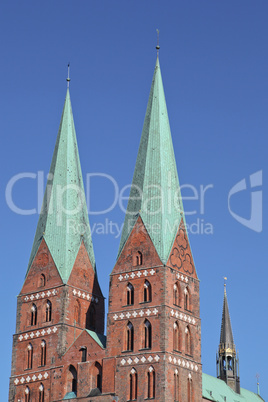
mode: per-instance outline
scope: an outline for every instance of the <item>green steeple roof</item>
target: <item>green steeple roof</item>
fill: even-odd
[[[122,234],[119,250],[119,256],[139,215],[140,215],[154,245],[162,262],[166,263],[178,229],[181,218],[183,216],[183,210],[176,165],[170,129],[168,116],[164,92],[160,68],[159,59],[157,58],[142,134],[135,169]]]
[[[92,243],[84,189],[74,124],[69,89],[67,91],[60,125],[47,183],[46,189],[30,258],[27,273],[29,270],[42,240],[44,238],[52,256],[63,282],[67,282],[73,267],[81,243],[83,240],[94,271],[95,269],[95,260]]]

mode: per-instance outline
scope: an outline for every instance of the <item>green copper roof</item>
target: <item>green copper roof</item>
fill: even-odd
[[[239,394],[234,391],[222,380],[209,375],[202,373],[202,393],[203,397],[210,401],[214,401],[221,402],[225,401],[230,402],[261,402],[262,398],[256,394],[241,387],[240,394]]]
[[[162,80],[159,62],[157,58],[142,134],[135,169],[122,234],[119,250],[119,256],[139,215],[140,215],[154,245],[162,262],[166,263],[177,232],[183,211],[176,165],[170,129],[166,104]]]
[[[86,329],[86,331],[97,343],[100,347],[104,349],[106,346],[106,336],[102,334],[99,334],[93,331]]]
[[[80,246],[83,239],[89,257],[94,270],[95,268],[95,260],[92,243],[85,196],[75,130],[70,97],[69,90],[67,90],[63,112],[49,174],[41,212],[40,215],[31,254],[27,272],[27,274],[36,254],[42,239],[44,238],[52,256],[57,268],[64,283],[67,282],[73,267]]]

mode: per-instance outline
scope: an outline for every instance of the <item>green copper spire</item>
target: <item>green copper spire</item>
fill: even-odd
[[[166,263],[172,246],[182,217],[184,218],[183,209],[173,147],[164,92],[158,56],[157,59],[149,98],[141,139],[131,188],[118,255],[120,254],[139,215],[141,218],[146,228],[162,262]]]
[[[39,219],[28,267],[28,272],[42,240],[44,238],[52,256],[63,282],[67,282],[73,267],[81,243],[83,240],[94,270],[95,268],[95,260],[92,243],[85,196],[75,130],[72,111],[69,89],[67,89],[64,107],[49,174],[41,212]]]

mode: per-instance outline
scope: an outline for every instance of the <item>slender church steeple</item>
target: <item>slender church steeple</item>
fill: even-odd
[[[80,246],[83,241],[93,268],[95,271],[95,260],[92,243],[82,176],[74,123],[71,104],[69,88],[69,71],[68,74],[68,87],[56,143],[46,187],[42,208],[39,219],[26,276],[28,273],[34,258],[43,239],[45,240],[63,282],[67,283],[75,261]]]
[[[240,393],[239,363],[234,341],[233,336],[230,317],[226,289],[226,284],[224,284],[224,295],[222,317],[221,329],[220,340],[219,348],[217,356],[217,377],[221,379],[227,383],[235,392]]]

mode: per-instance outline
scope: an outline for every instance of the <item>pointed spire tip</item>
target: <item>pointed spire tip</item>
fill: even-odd
[[[156,48],[157,52],[157,58],[159,55],[159,48],[160,50],[159,41],[159,31],[160,30],[156,29],[157,33],[157,44]]]
[[[69,88],[70,78],[70,63],[68,63],[68,75],[66,80],[67,82],[67,88]]]

